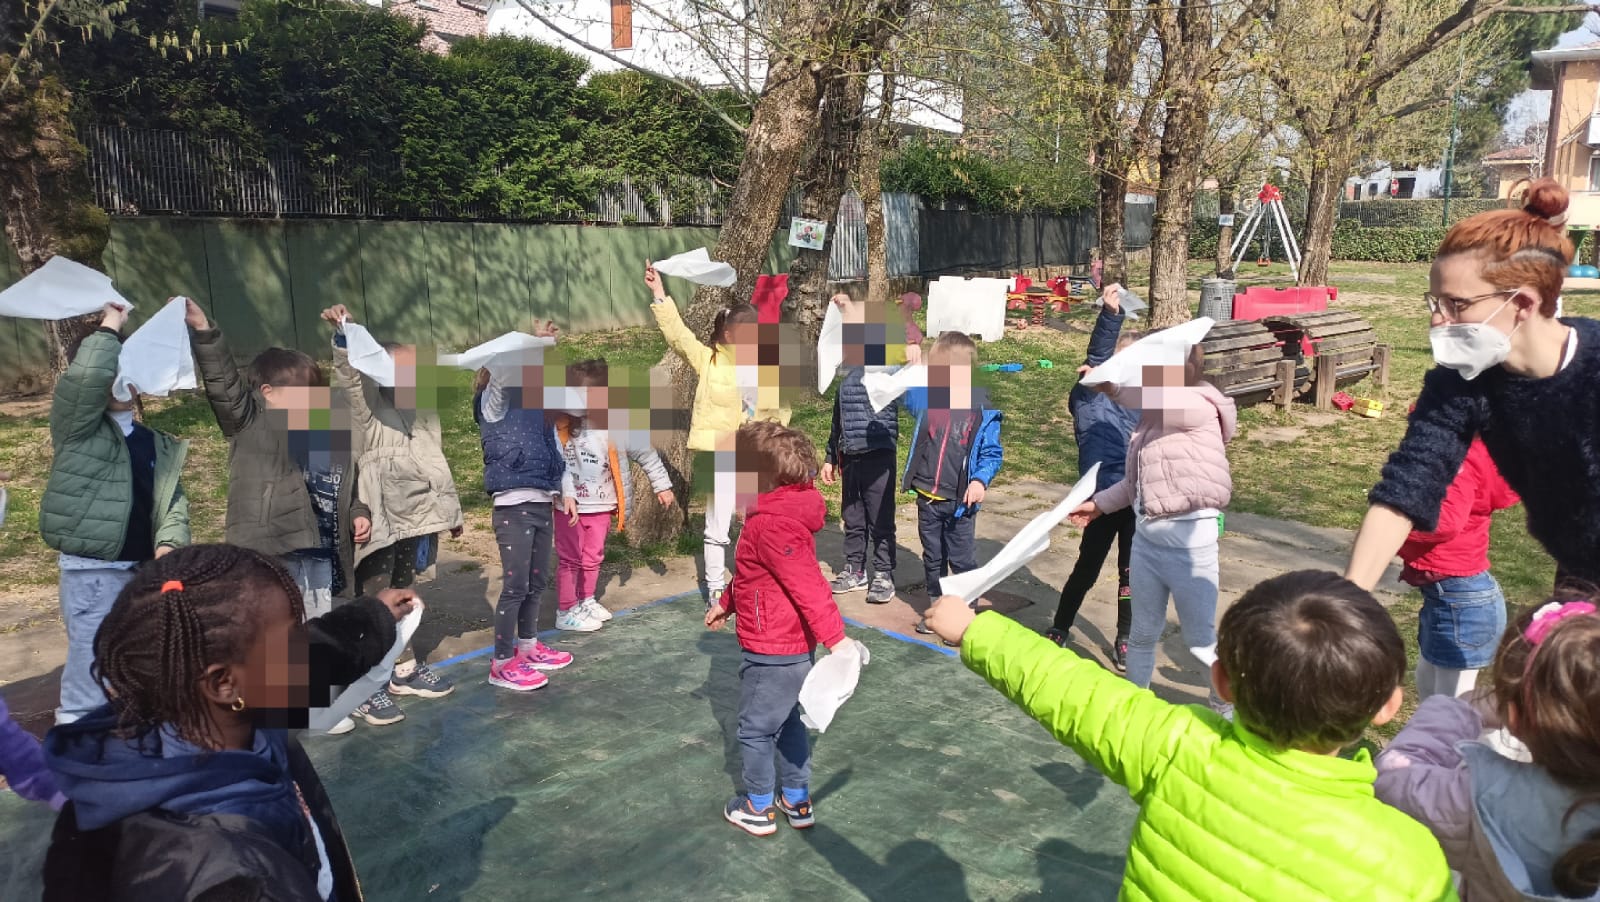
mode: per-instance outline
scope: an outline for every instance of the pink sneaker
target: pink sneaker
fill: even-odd
[[[488,681],[492,685],[516,691],[531,691],[544,687],[548,682],[548,678],[536,668],[518,656],[508,659],[492,661]]]
[[[526,640],[518,639],[516,643],[516,658],[521,661],[540,671],[554,671],[564,668],[573,662],[573,657],[570,653],[554,649],[537,640]]]

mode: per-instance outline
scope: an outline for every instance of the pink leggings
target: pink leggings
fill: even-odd
[[[577,525],[569,525],[569,515],[555,511],[555,543],[558,556],[557,581],[559,610],[566,611],[575,606],[580,600],[592,597],[596,589],[599,569],[604,558],[606,537],[610,529],[613,512],[579,513]]]

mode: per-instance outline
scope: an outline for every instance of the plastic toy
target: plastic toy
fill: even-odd
[[[1038,362],[1038,366],[1043,369],[1050,369],[1054,366],[1052,361],[1045,359],[1040,359]]]
[[[1351,396],[1344,392],[1340,391],[1335,393],[1331,398],[1331,402],[1333,406],[1342,411],[1349,411],[1355,406],[1355,399]]]

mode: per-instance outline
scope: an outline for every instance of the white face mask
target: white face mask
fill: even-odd
[[[1429,334],[1433,357],[1438,365],[1459,371],[1465,380],[1472,380],[1488,369],[1503,363],[1509,356],[1511,349],[1510,335],[1520,328],[1520,323],[1508,334],[1486,324],[1510,303],[1510,299],[1483,321],[1471,323],[1454,323],[1431,328]]]

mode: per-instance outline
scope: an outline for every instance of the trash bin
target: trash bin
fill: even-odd
[[[1208,317],[1218,322],[1230,321],[1232,317],[1232,304],[1237,285],[1234,281],[1217,278],[1203,279],[1199,311],[1199,317]]]

